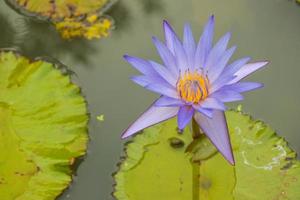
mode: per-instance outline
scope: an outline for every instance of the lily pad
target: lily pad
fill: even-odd
[[[107,37],[111,28],[113,27],[113,21],[110,17],[103,14],[112,3],[112,1],[108,0],[67,0],[63,1],[59,0],[5,0],[7,3],[9,5],[18,12],[25,15],[39,19],[43,20],[47,20],[54,24],[55,27],[60,33],[63,38],[68,39],[79,37],[84,37],[88,39]]]
[[[126,156],[120,164],[119,170],[114,176],[116,182],[114,196],[119,200],[163,200],[170,199],[174,200],[193,199],[210,200],[214,199],[231,200],[296,200],[300,199],[300,164],[296,157],[296,153],[289,148],[285,140],[276,135],[274,131],[267,125],[260,121],[254,120],[249,116],[236,111],[227,111],[226,115],[234,153],[236,165],[232,166],[217,152],[213,150],[209,141],[200,137],[198,142],[193,141],[191,130],[187,127],[183,133],[178,133],[176,129],[177,124],[175,118],[147,129],[140,134],[134,137],[132,141],[126,145]],[[179,142],[184,145],[172,145],[172,141]]]
[[[0,51],[0,58],[0,167],[0,195],[2,200],[50,200],[54,199],[66,189],[72,180],[72,166],[77,158],[85,154],[88,140],[87,131],[87,123],[88,119],[85,101],[80,92],[80,88],[70,82],[70,77],[62,72],[55,64],[40,60],[36,60],[32,61],[20,55],[10,51]]]

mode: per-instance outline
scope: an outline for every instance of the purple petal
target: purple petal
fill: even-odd
[[[183,100],[167,97],[168,96],[163,96],[159,98],[155,103],[156,106],[168,107],[169,106],[181,106],[185,104],[185,102],[181,101]]]
[[[235,45],[234,47],[231,48],[225,51],[225,52],[218,62],[212,67],[210,69],[208,72],[208,76],[210,81],[213,82],[220,76],[224,69],[226,65],[235,51],[236,49]]]
[[[233,165],[235,164],[234,158],[233,156],[232,149],[228,132],[228,129],[226,121],[224,112],[222,111],[214,110],[213,113],[213,117],[209,118],[205,116],[200,113],[195,113],[194,118],[197,122],[206,135],[216,147],[219,151],[225,158],[227,160]]]
[[[167,86],[165,86],[161,84],[150,84],[145,87],[145,88],[149,90],[160,94],[166,96],[173,98],[180,99],[179,95],[178,94],[178,93],[175,88],[171,88]]]
[[[202,102],[201,103],[200,105],[204,108],[209,109],[225,110],[226,110],[226,108],[224,104],[220,101],[218,101],[218,100],[214,98],[209,97],[207,98]]]
[[[219,100],[219,101],[224,102],[231,102],[243,100],[243,96],[238,92],[233,90],[225,89],[222,88],[222,89],[212,94],[211,93],[211,98],[212,97]]]
[[[209,53],[206,61],[205,64],[204,69],[205,67],[208,71],[214,66],[215,66],[224,53],[226,49],[231,36],[231,33],[228,33],[221,37],[217,43],[212,49]]]
[[[224,75],[220,76],[214,83],[212,83],[210,91],[210,93],[213,93],[217,91],[229,82],[235,78],[235,76],[233,75],[222,76]]]
[[[184,129],[187,124],[189,123],[193,116],[194,112],[194,110],[192,106],[184,106],[180,107],[180,108],[178,112],[178,127],[180,130]]]
[[[179,39],[175,39],[174,42],[174,52],[176,63],[177,66],[179,70],[184,72],[184,71],[188,69],[187,56],[182,44],[180,40]]]
[[[170,24],[165,20],[164,19],[163,25],[165,36],[166,44],[168,48],[173,54],[174,56],[174,42],[177,38],[179,41],[179,39],[175,32],[172,28]]]
[[[188,67],[191,69],[193,69],[194,65],[195,50],[196,48],[195,42],[190,25],[189,24],[185,24],[184,31],[183,42],[183,46],[187,56]]]
[[[157,107],[153,105],[148,109],[132,124],[123,132],[122,137],[123,139],[128,137],[148,127],[153,125],[171,118],[175,116],[178,112],[179,108],[173,107]]]
[[[192,105],[195,110],[205,115],[210,118],[212,118],[212,117],[213,111],[212,113],[213,110],[212,109],[208,109],[201,107],[202,106],[198,104],[194,104]]]
[[[146,75],[152,74],[156,74],[156,73],[153,69],[150,63],[146,60],[139,58],[131,56],[125,55],[124,54],[124,59],[128,62],[136,69],[142,73]]]
[[[238,82],[238,83],[226,86],[224,88],[228,89],[233,90],[240,93],[245,92],[246,92],[258,89],[263,87],[263,84],[262,83],[252,82]]]
[[[165,66],[161,65],[160,64],[153,61],[150,61],[151,64],[156,72],[165,80],[169,83],[174,86],[176,85],[177,79],[175,79],[174,75],[171,74],[171,73]]]
[[[143,75],[139,76],[134,76],[130,78],[131,80],[137,84],[142,86],[143,87],[147,86],[150,82],[149,81],[146,76],[142,76]]]
[[[130,78],[131,80],[137,84],[142,86],[143,87],[147,86],[147,85],[155,83],[156,84],[158,84],[167,85],[172,86],[168,83],[162,78],[158,75],[146,75],[148,76],[142,75],[138,75],[140,76],[134,76]]]
[[[195,55],[194,68],[200,68],[204,67],[204,64],[206,60],[208,54],[212,47],[213,38],[214,32],[214,16],[211,16],[208,21],[204,28],[203,34],[202,34],[196,49]]]
[[[251,74],[256,71],[262,68],[269,63],[267,61],[263,61],[261,62],[249,63],[243,66],[240,70],[235,73],[236,76],[237,77],[233,79],[233,80],[226,84],[228,84],[229,85],[237,82]]]
[[[158,52],[162,60],[163,61],[165,66],[169,68],[171,72],[175,75],[178,75],[178,70],[176,66],[176,60],[174,56],[165,45],[161,42],[155,37],[152,38],[154,45],[155,45]]]
[[[231,76],[233,75],[242,67],[248,62],[249,62],[251,58],[249,57],[244,57],[246,58],[242,58],[235,61],[226,67],[222,73],[218,78],[222,79],[225,76]],[[219,79],[214,80],[216,81]]]

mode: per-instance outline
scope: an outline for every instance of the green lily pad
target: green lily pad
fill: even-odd
[[[10,51],[0,51],[0,162],[0,197],[4,200],[53,200],[70,184],[72,171],[71,167],[77,158],[85,154],[87,145],[87,123],[88,119],[85,100],[80,93],[80,88],[71,83],[69,76],[65,74],[54,64],[40,60],[32,61],[22,56]]]
[[[113,21],[110,17],[103,14],[108,8],[113,3],[109,0],[39,0],[5,0],[8,5],[21,14],[43,20],[49,21],[54,24],[55,27],[64,39],[69,39],[79,37],[83,37],[89,39],[107,37],[110,31],[113,26]]]
[[[269,126],[260,121],[253,120],[250,116],[234,111],[230,111],[226,113],[236,163],[233,167],[225,160],[221,154],[212,149],[210,142],[201,136],[198,140],[204,141],[193,141],[192,134],[190,128],[186,128],[182,134],[177,132],[175,119],[151,127],[134,137],[132,141],[126,145],[126,156],[120,165],[119,171],[114,176],[116,182],[114,196],[119,200],[164,200],[168,199],[177,200],[193,199],[210,200],[214,199],[231,200],[296,200],[300,199],[300,165],[295,153],[287,146],[286,141],[278,136]],[[172,145],[172,141],[180,145]]]

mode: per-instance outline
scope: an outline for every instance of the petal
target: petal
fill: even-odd
[[[230,90],[226,88],[227,89],[222,89],[212,94],[211,93],[211,98],[212,97],[219,100],[219,101],[224,102],[231,102],[243,100],[243,96],[240,93],[233,90]]]
[[[212,47],[213,38],[214,32],[214,16],[212,15],[209,19],[207,23],[204,28],[203,34],[202,34],[196,49],[195,55],[194,68],[199,68],[204,67],[204,64],[206,60],[208,54]]]
[[[179,39],[175,39],[174,42],[174,53],[177,67],[180,71],[184,71],[188,69],[187,56],[182,44],[180,40]]]
[[[178,112],[179,108],[175,107],[157,107],[153,105],[148,109],[133,123],[123,132],[122,137],[123,139],[128,137],[148,127],[176,116]]]
[[[225,52],[218,62],[213,66],[212,66],[208,72],[208,76],[210,81],[213,82],[220,76],[224,69],[226,65],[232,56],[236,49],[236,46],[235,46],[231,48],[225,51]]]
[[[157,50],[165,66],[169,68],[171,72],[175,75],[178,75],[178,70],[176,66],[176,60],[174,56],[164,44],[155,37],[152,37],[153,42],[156,47]]]
[[[169,106],[182,106],[186,103],[182,101],[183,100],[167,97],[168,96],[163,96],[159,98],[155,103],[156,106],[168,107]]]
[[[149,83],[149,81],[146,76],[134,76],[130,78],[131,80],[137,84],[142,86],[143,87],[147,86]]]
[[[231,75],[223,76],[223,75],[216,80],[218,81],[216,81],[213,83],[212,83],[210,91],[211,94],[217,91],[224,86],[229,82],[235,78],[237,76]]]
[[[189,123],[193,116],[194,112],[194,110],[192,106],[184,106],[180,107],[180,108],[178,112],[178,128],[181,130],[185,128],[188,123]]]
[[[153,61],[150,61],[151,64],[156,72],[165,80],[169,83],[174,86],[176,85],[177,79],[174,78],[174,74],[173,76],[171,73],[165,66],[161,65],[160,64]]]
[[[204,68],[205,68],[209,71],[218,61],[224,53],[226,49],[231,36],[231,33],[227,32],[223,37],[222,36],[219,40],[209,53],[206,61],[205,64]]]
[[[263,61],[261,62],[249,63],[243,66],[240,70],[235,73],[236,77],[237,78],[235,78],[231,81],[227,84],[229,85],[237,82],[251,74],[256,71],[262,68],[269,63],[267,61]]]
[[[144,75],[140,75],[138,76],[134,76],[130,78],[131,80],[137,84],[142,86],[143,87],[147,86],[147,85],[155,83],[155,84],[159,84],[166,85],[170,86],[170,84],[168,83],[162,78],[158,75],[150,75],[146,76]]]
[[[194,104],[192,105],[195,110],[205,115],[210,118],[212,118],[212,117],[213,111],[212,113],[213,110],[212,109],[208,109],[201,107],[202,106],[198,104]]]
[[[195,113],[194,118],[197,122],[206,135],[216,147],[219,151],[225,158],[227,160],[233,165],[235,164],[234,158],[233,156],[232,149],[228,132],[228,129],[226,121],[224,112],[222,111],[214,110],[213,113],[213,117],[209,118],[200,113]]]
[[[165,20],[163,21],[163,25],[165,36],[166,44],[168,48],[172,53],[174,56],[174,43],[175,39],[179,39],[175,32],[169,23]]]
[[[251,58],[249,57],[244,57],[246,58],[242,58],[235,61],[226,67],[222,73],[218,78],[221,78],[222,80],[222,77],[227,76],[231,76],[233,75],[242,67],[248,62],[249,62]],[[216,81],[219,79],[214,80]]]
[[[136,69],[142,73],[147,75],[150,74],[155,74],[155,72],[152,67],[150,63],[146,60],[139,58],[127,55],[124,55],[124,59],[129,63]]]
[[[192,69],[193,69],[194,65],[194,61],[195,51],[196,47],[195,42],[190,25],[189,24],[185,24],[184,31],[183,42],[183,46],[187,56],[188,67]]]
[[[224,104],[220,101],[218,101],[218,100],[214,98],[209,97],[207,98],[202,102],[201,103],[200,105],[204,108],[209,109],[225,110],[226,110],[226,108]]]
[[[150,84],[145,87],[145,88],[149,90],[160,94],[163,95],[174,98],[178,99],[181,97],[179,97],[177,92],[176,89],[171,88],[163,85],[161,84]]]
[[[246,92],[258,89],[263,87],[264,85],[262,83],[252,82],[238,82],[238,83],[226,86],[224,88],[228,89],[233,90],[240,93],[245,92]]]

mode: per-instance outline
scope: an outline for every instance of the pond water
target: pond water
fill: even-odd
[[[216,14],[216,37],[220,36],[227,31],[232,31],[233,36],[230,44],[238,44],[238,49],[234,59],[247,55],[251,56],[255,60],[266,59],[272,61],[267,68],[254,75],[249,79],[265,83],[265,88],[248,94],[242,103],[244,111],[252,114],[255,118],[264,120],[272,126],[279,134],[287,139],[294,150],[300,153],[300,132],[298,127],[300,118],[300,65],[300,25],[300,7],[294,1],[284,0],[229,0],[225,1],[213,0],[121,0],[109,11],[116,20],[116,28],[108,39],[87,41],[83,40],[63,41],[53,28],[49,25],[31,20],[18,14],[1,1],[0,6],[0,47],[13,47],[20,50],[23,54],[31,57],[42,56],[54,58],[66,65],[76,74],[75,80],[80,85],[87,100],[91,117],[89,129],[90,139],[88,154],[77,170],[77,174],[72,185],[58,200],[64,200],[68,199],[77,200],[106,200],[113,199],[111,196],[113,180],[111,174],[117,169],[116,165],[119,161],[122,154],[124,140],[120,140],[120,134],[157,96],[132,83],[128,78],[133,75],[138,73],[121,58],[125,53],[146,58],[159,59],[151,40],[152,35],[162,36],[162,19],[168,19],[178,32],[182,30],[183,25],[186,21],[191,23],[195,35],[199,35],[205,22],[210,14]],[[105,120],[101,122],[96,120],[96,115],[104,114]]]

